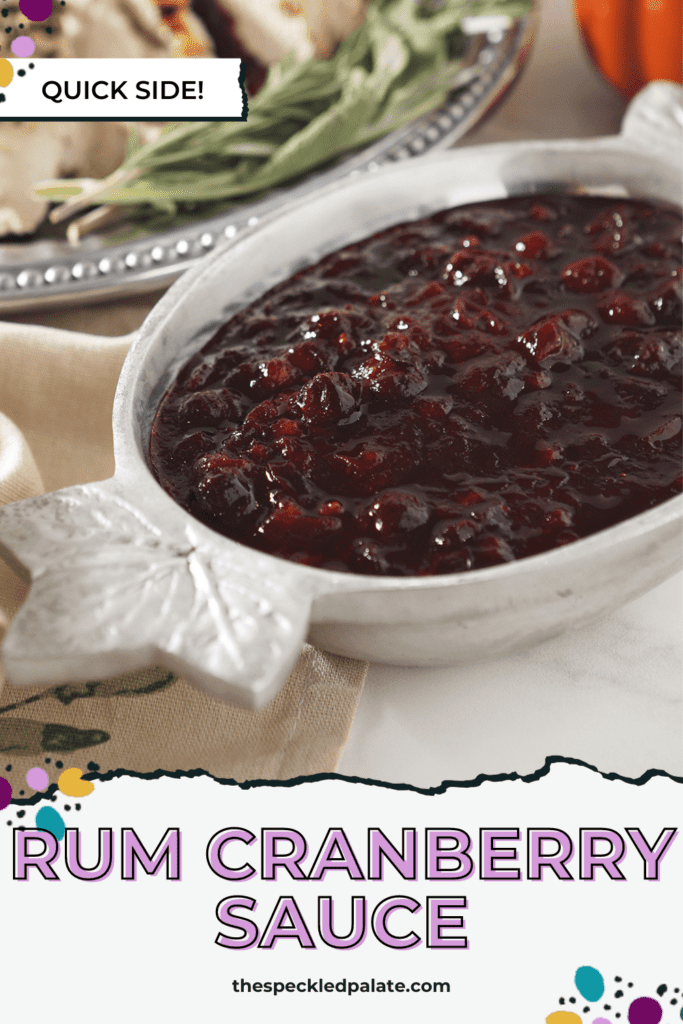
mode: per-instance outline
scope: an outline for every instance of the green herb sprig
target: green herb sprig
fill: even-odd
[[[332,59],[297,62],[290,55],[271,69],[260,93],[250,101],[247,122],[195,122],[168,125],[157,140],[130,148],[128,158],[114,174],[98,182],[68,180],[45,182],[35,193],[53,201],[68,200],[53,220],[98,204],[129,207],[129,217],[170,219],[189,209],[201,213],[221,202],[241,201],[269,190],[334,160],[342,154],[364,146],[440,104],[462,80],[462,59],[467,43],[459,25],[467,14],[520,16],[530,8],[527,0],[371,0],[364,23],[341,43]]]

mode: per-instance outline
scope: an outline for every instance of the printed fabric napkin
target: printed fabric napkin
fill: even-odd
[[[243,711],[213,700],[164,669],[151,668],[109,679],[43,688],[14,687],[0,676],[0,771],[12,783],[36,764],[56,775],[63,765],[103,773],[121,768],[138,773],[202,769],[215,777],[235,779],[285,779],[335,770],[350,728],[368,668],[364,663],[327,654],[305,645],[290,678],[276,698],[261,712]],[[66,486],[107,478],[113,474],[111,412],[116,383],[131,337],[102,337],[14,324],[0,324],[0,505]],[[0,559],[0,640],[27,592],[27,585]]]

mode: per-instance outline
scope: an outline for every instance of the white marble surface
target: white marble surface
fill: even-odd
[[[654,767],[683,777],[683,578],[679,575],[608,617],[520,654],[460,668],[415,671],[371,664],[354,724],[338,770],[344,774],[426,786],[437,785],[445,779],[470,779],[481,773],[534,772],[550,754],[576,758],[606,771],[634,778]],[[528,138],[584,137],[616,133],[626,104],[599,76],[584,53],[573,18],[570,0],[544,0],[540,29],[530,61],[515,91],[489,121],[468,137],[467,144]]]

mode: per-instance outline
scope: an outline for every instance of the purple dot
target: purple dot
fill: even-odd
[[[45,789],[49,783],[49,775],[41,768],[35,767],[28,770],[26,777],[26,781],[30,787],[37,791]]]
[[[649,997],[640,997],[632,1002],[629,1007],[628,1014],[628,1021],[632,1024],[659,1024],[662,1018],[663,1012],[659,1002]]]
[[[29,36],[17,36],[10,44],[11,51],[18,57],[29,57],[35,52],[35,43]]]
[[[9,805],[12,795],[12,788],[9,782],[4,778],[0,777],[0,809],[3,809]]]
[[[52,0],[19,0],[19,9],[24,16],[28,19],[35,22],[40,22],[49,18],[52,13]]]

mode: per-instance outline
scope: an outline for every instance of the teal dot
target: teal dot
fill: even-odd
[[[57,840],[61,840],[65,833],[65,824],[60,814],[53,808],[49,806],[44,806],[39,809],[36,815],[36,827],[52,833]]]
[[[582,966],[575,972],[575,984],[580,994],[586,999],[590,1001],[596,1001],[600,999],[604,992],[604,979],[598,970],[589,966]]]

